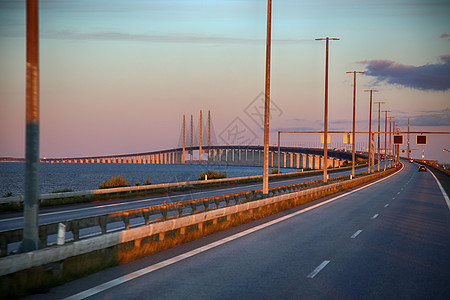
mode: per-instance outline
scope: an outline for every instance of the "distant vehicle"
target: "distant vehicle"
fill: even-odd
[[[410,159],[410,162],[413,163],[414,162],[413,159]]]
[[[422,165],[420,166],[419,167],[418,172],[424,171],[422,172],[427,172],[427,170],[426,166]]]

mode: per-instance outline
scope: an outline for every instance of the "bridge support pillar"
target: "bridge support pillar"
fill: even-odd
[[[249,165],[247,159],[247,150],[240,150],[240,155],[239,159],[240,165],[247,166]]]
[[[273,152],[270,151],[269,154],[269,167],[272,167],[273,169],[274,165],[273,156]]]
[[[219,164],[226,164],[227,159],[226,156],[226,150],[221,149],[220,152],[220,159],[221,163]]]
[[[305,159],[306,163],[306,167],[307,169],[311,169],[315,168],[313,166],[313,159],[312,155],[306,154],[306,158]]]
[[[235,165],[239,165],[240,158],[239,157],[239,150],[233,150],[233,164]]]
[[[232,151],[228,149],[224,150],[226,151],[226,163],[227,165],[231,165],[232,163]]]
[[[249,166],[254,166],[254,161],[255,151],[253,150],[247,150],[246,153],[246,164]]]
[[[319,156],[314,156],[315,160],[314,167],[314,169],[319,169],[320,171],[321,167],[321,157]]]

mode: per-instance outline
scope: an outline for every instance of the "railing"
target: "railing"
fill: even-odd
[[[263,198],[262,190],[250,191],[172,203],[160,205],[136,209],[70,220],[63,222],[66,232],[70,233],[66,242],[72,242],[97,235],[105,234],[114,231],[132,228],[162,221],[181,217],[185,215],[191,215],[211,210],[258,200]],[[269,197],[292,193],[307,189],[344,181],[350,179],[350,175],[336,177],[330,178],[325,185],[322,179],[303,183],[294,184],[271,188],[269,190]],[[21,242],[23,229],[17,229],[0,232],[0,257],[8,256],[8,244]],[[55,223],[44,224],[39,226],[39,236],[42,246],[46,247],[55,243],[58,230],[59,222]],[[358,173],[356,177],[363,177],[367,172],[362,173]],[[49,240],[50,235],[53,240]]]

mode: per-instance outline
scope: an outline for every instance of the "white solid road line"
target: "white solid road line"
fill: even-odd
[[[436,181],[439,187],[449,209],[450,211],[450,202],[449,198],[447,194],[440,183],[436,176],[435,176],[433,172],[430,171],[430,172]]]
[[[264,228],[291,218],[309,211],[361,190],[387,179],[401,171],[403,167],[400,170],[388,176],[346,193],[298,211],[249,229],[209,244],[172,258],[125,275],[116,279],[109,281],[84,291],[69,297],[66,300],[84,299],[91,296],[131,280],[147,274],[185,259],[239,238]],[[329,261],[324,261],[321,265],[325,263],[323,267],[317,271],[317,273],[329,263]],[[317,269],[307,277],[312,279],[316,274],[311,277],[308,277],[314,273]]]
[[[328,260],[323,261],[313,272],[312,272],[306,277],[309,278],[314,278],[321,270],[325,268],[327,264],[331,262]]]

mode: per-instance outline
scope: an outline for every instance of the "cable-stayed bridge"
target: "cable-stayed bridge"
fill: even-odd
[[[94,163],[135,164],[188,164],[197,163],[215,165],[256,166],[263,166],[263,146],[259,145],[217,145],[209,110],[206,124],[203,124],[202,115],[202,111],[200,111],[200,120],[194,133],[193,118],[191,114],[189,131],[187,130],[185,116],[183,116],[183,125],[179,142],[179,147],[169,149],[146,152],[97,156],[70,157],[58,158],[43,158],[40,162],[47,163],[77,163],[90,164]],[[269,166],[275,168],[318,169],[323,169],[325,164],[323,156],[323,149],[319,148],[297,147],[284,147],[269,146]],[[327,160],[328,167],[339,167],[346,161],[351,161],[352,157],[350,152],[338,150],[328,150],[329,157]],[[362,154],[357,154],[357,159],[361,160],[366,156]],[[203,138],[206,137],[205,143]]]

